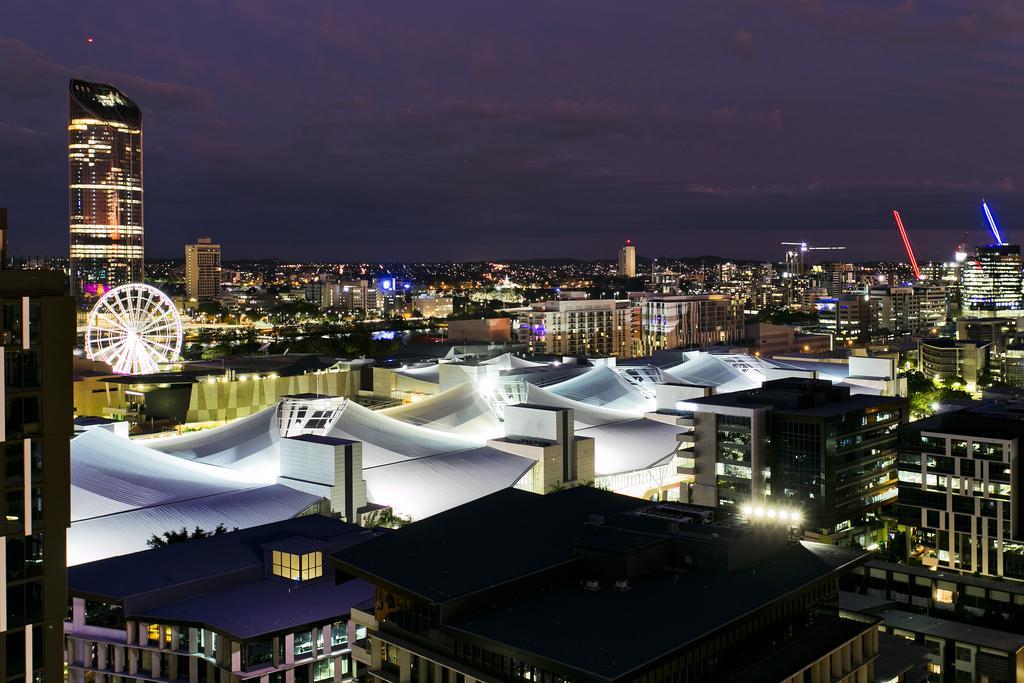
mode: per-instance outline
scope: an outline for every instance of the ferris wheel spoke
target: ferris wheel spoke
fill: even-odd
[[[111,318],[108,318],[101,313],[96,314],[98,318],[105,319],[112,323],[117,327],[124,330],[124,326],[122,322],[123,314],[118,312],[108,300],[102,298],[101,302],[110,312]]]
[[[162,291],[149,285],[134,283],[115,288],[101,298],[91,312],[86,337],[88,356],[111,364],[115,371],[124,374],[150,373],[158,371],[162,364],[176,360],[180,354],[182,331],[181,323],[173,303]]]
[[[175,354],[175,349],[172,347],[150,338],[151,339],[144,339],[143,342],[148,348],[160,348],[167,352],[167,360],[170,360]]]
[[[155,330],[171,329],[175,328],[174,321],[161,317],[157,317],[144,325],[140,331],[140,334],[145,334],[150,333]]]

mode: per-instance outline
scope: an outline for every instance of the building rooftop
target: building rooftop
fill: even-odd
[[[311,434],[303,434],[301,435],[286,437],[291,440],[332,446],[347,445],[357,443],[353,440],[336,437]]]
[[[359,580],[350,580],[338,585],[329,578],[304,582],[290,582],[275,577],[249,582],[189,599],[163,605],[132,615],[155,623],[194,623],[225,633],[240,640],[313,625],[347,614],[351,607],[373,598],[373,589],[369,583]]]
[[[263,546],[274,541],[298,537],[315,540],[335,551],[370,539],[379,533],[317,514],[295,518],[143,551],[68,567],[69,594],[111,601],[125,601],[126,613],[133,605],[142,608],[168,601],[170,596],[188,597],[188,591],[201,591],[199,587],[205,581],[230,575],[247,576],[249,581],[253,580],[251,572],[258,570],[258,578],[262,578]]]
[[[654,503],[585,486],[542,496],[510,488],[333,555],[341,576],[347,574],[428,603],[446,604],[444,630],[528,652],[535,657],[588,673],[600,679],[617,679],[763,606],[862,562],[867,556],[862,552],[814,543],[789,541],[784,530],[749,527],[711,508],[673,503]],[[621,633],[644,633],[622,647]],[[471,601],[468,596],[494,590],[493,594]]]
[[[901,426],[901,431],[946,433],[958,435],[1006,439],[1024,438],[1024,401],[1007,401],[983,400],[972,402],[956,409],[941,413]]]
[[[901,398],[858,394],[851,396],[849,387],[838,386],[827,380],[796,378],[787,378],[776,380],[766,381],[761,388],[693,399],[687,402],[699,407],[704,406],[726,406],[753,409],[760,407],[770,408],[777,413],[794,414],[824,418],[840,416],[847,413],[900,402]]]
[[[958,622],[924,614],[910,612],[894,609],[873,609],[871,613],[879,617],[888,628],[903,630],[974,645],[1001,650],[1010,653],[1015,653],[1024,648],[1024,636],[1003,631]]]
[[[553,495],[541,496],[516,489],[506,489],[422,520],[378,539],[368,548],[352,548],[336,558],[340,566],[401,588],[430,602],[441,603],[573,559],[572,542],[576,531],[591,514],[608,515],[650,505],[647,501],[613,494],[590,487],[578,487]]]

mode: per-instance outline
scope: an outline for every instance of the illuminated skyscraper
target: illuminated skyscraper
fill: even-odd
[[[627,240],[624,246],[619,249],[618,272],[619,277],[636,277],[636,256],[635,249],[630,240]]]
[[[1022,263],[1019,245],[994,244],[977,247],[975,257],[964,262],[961,269],[961,298],[963,315],[976,317],[1019,316],[1022,308]]]
[[[142,114],[138,106],[112,86],[72,79],[69,88],[68,150],[69,154],[70,263],[72,295],[86,304],[113,287],[130,282],[142,282],[144,275],[144,255],[142,145]]]

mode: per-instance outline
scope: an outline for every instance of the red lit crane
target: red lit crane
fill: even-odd
[[[893,214],[908,256],[916,281],[920,278],[920,270],[914,254],[906,231],[903,224],[898,210],[894,210]]]

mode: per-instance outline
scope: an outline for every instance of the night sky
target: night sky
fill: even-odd
[[[781,239],[848,245],[850,259],[903,258],[890,211],[898,207],[922,258],[948,258],[966,230],[971,244],[986,240],[979,200],[986,196],[1011,243],[1024,239],[1024,50],[1024,2],[749,0],[710,2],[594,0],[365,0],[109,2],[6,0],[0,14],[0,205],[9,207],[13,253],[67,255],[66,90],[69,76],[87,76],[86,36],[94,36],[95,78],[118,86],[144,109],[146,256],[181,256],[183,243],[206,233],[223,243],[224,258],[261,257],[336,260],[456,260],[547,257],[611,258],[627,236],[644,256],[722,256],[779,260]]]

